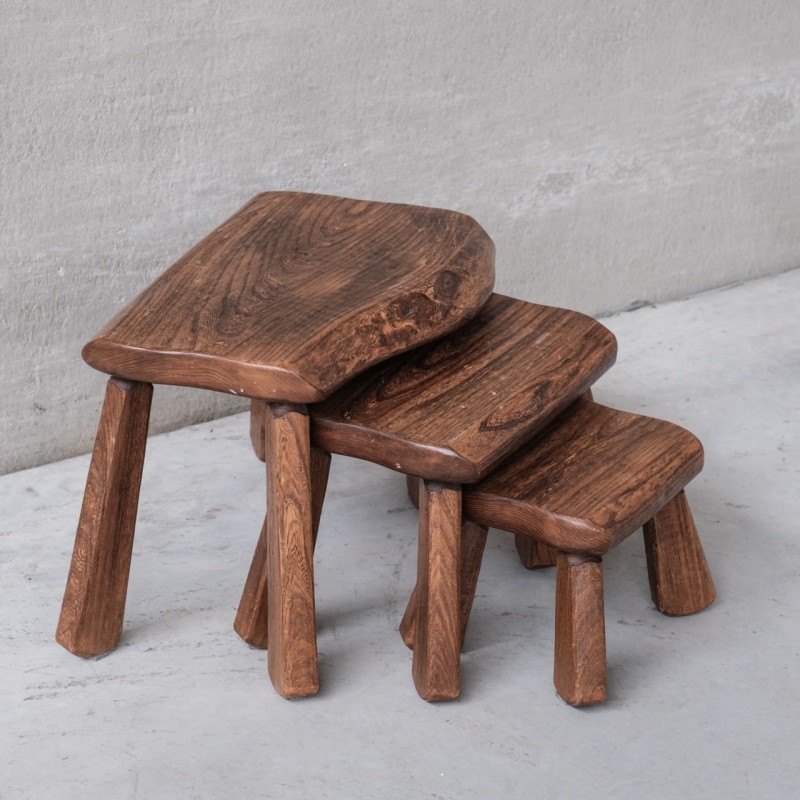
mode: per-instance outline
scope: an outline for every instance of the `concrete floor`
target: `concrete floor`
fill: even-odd
[[[800,456],[800,270],[776,277],[606,319],[619,338],[619,363],[596,387],[598,401],[676,421],[696,431],[706,446],[707,466],[688,491],[719,593],[717,604],[693,618],[665,618],[650,603],[641,536],[632,537],[605,560],[610,700],[601,707],[576,711],[558,700],[551,682],[554,580],[552,571],[529,573],[518,564],[510,535],[491,534],[463,661],[463,696],[456,703],[429,705],[417,698],[410,677],[410,655],[396,631],[415,572],[415,518],[400,476],[368,464],[335,459],[315,564],[323,691],[315,698],[290,703],[274,694],[265,672],[265,653],[244,646],[230,628],[263,512],[263,468],[251,455],[245,417],[240,415],[150,439],[124,633],[119,649],[103,659],[83,661],[52,641],[88,464],[87,456],[0,477],[0,675],[0,798],[484,798],[792,798],[800,793],[800,539],[798,532]]]

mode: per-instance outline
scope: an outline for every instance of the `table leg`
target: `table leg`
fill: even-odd
[[[563,700],[574,706],[583,706],[603,702],[607,694],[605,633],[602,560],[599,556],[559,553],[557,558],[554,680],[555,688]]]
[[[526,569],[533,570],[548,567],[555,566],[557,557],[557,550],[522,534],[515,534],[515,544],[517,552],[521,562]]]
[[[461,535],[461,486],[422,481],[419,488],[420,518],[417,587],[417,608],[412,672],[415,685],[420,696],[427,701],[449,700],[458,697],[460,689],[460,653],[461,641],[459,575]]]
[[[264,521],[237,612],[234,628],[241,638],[253,647],[268,648],[268,606],[267,541],[267,516]],[[312,534],[314,546],[316,543],[330,467],[331,455],[312,447],[311,454],[311,479],[313,527]],[[262,445],[261,452],[266,448]]]
[[[695,613],[705,608],[715,600],[716,592],[712,578],[684,491],[681,491],[644,525],[644,535],[651,595],[655,606],[664,614],[677,616]]]
[[[462,524],[461,539],[460,597],[460,645],[463,650],[466,632],[473,603],[488,532],[487,527],[468,521]],[[413,649],[416,634],[415,630],[418,608],[418,591],[415,586],[400,625],[400,632],[404,642],[408,647]]]
[[[88,476],[62,608],[56,634],[57,641],[74,654],[85,657],[96,656],[113,650],[117,645],[122,628],[152,394],[152,385],[111,378],[108,383]]]
[[[268,668],[273,685],[283,697],[294,698],[317,694],[319,687],[319,674],[316,635],[313,564],[313,522],[311,493],[309,419],[305,406],[288,404],[270,404],[266,411],[267,472],[266,567],[268,586],[268,625],[269,635]]]
[[[406,475],[406,483],[408,496],[414,506],[418,509],[419,507],[419,486],[421,479],[415,476],[410,475]]]
[[[258,399],[252,399],[250,411],[250,433],[251,443],[256,457],[262,461],[266,460],[265,440],[266,436],[265,420],[266,408],[269,405],[267,401]]]

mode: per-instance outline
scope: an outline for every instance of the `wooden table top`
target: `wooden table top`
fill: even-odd
[[[346,385],[327,400],[310,408],[313,444],[327,451],[371,460],[405,473],[439,481],[466,483],[477,481],[536,433],[582,393],[615,362],[617,342],[611,332],[594,319],[574,311],[535,304],[494,294],[476,318],[448,337],[378,366]]]
[[[472,520],[515,533],[527,534],[560,550],[602,555],[652,517],[703,468],[703,447],[692,433],[672,423],[613,409],[582,399],[507,462],[464,493],[464,508]]]
[[[256,196],[157,279],[111,321],[83,350],[83,358],[96,369],[130,380],[205,388],[262,399],[301,403],[319,401],[356,374],[383,360],[451,332],[476,314],[490,296],[494,280],[494,244],[473,218],[453,211],[301,193],[271,192]]]

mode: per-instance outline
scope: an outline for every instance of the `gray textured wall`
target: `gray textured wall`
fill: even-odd
[[[621,309],[638,300],[656,301],[800,265],[800,4],[794,0],[614,0],[319,2],[172,0],[117,2],[0,0],[0,160],[2,336],[0,340],[0,472],[90,449],[105,380],[80,362],[79,347],[113,311],[258,190],[288,188],[450,207],[472,213],[498,243],[498,289],[527,298],[597,312]],[[154,409],[155,430],[231,409],[231,399],[202,392],[159,390]]]

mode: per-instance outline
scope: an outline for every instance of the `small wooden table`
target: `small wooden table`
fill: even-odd
[[[269,454],[266,532],[269,568],[269,673],[277,691],[287,698],[316,694],[319,684],[313,583],[311,477],[309,418],[304,404],[324,399],[348,379],[380,361],[447,334],[478,313],[490,295],[494,279],[494,245],[473,218],[451,211],[299,193],[274,192],[258,195],[163,274],[86,345],[82,356],[92,366],[110,376],[88,478],[56,639],[77,656],[95,656],[114,649],[121,633],[153,383],[205,388],[267,401],[265,446]]]
[[[556,577],[554,681],[558,694],[570,705],[583,706],[606,701],[607,677],[602,558],[618,544],[642,527],[652,601],[660,612],[673,616],[691,615],[711,605],[717,594],[683,488],[702,470],[704,452],[700,441],[688,431],[669,422],[605,407],[583,397],[482,481],[463,488],[464,552],[461,562],[461,642],[468,621],[477,582],[483,546],[474,547],[490,527],[509,531],[555,554]],[[404,620],[404,640],[415,647],[420,604],[418,589],[410,602]],[[414,478],[409,485],[412,501],[418,488]]]

